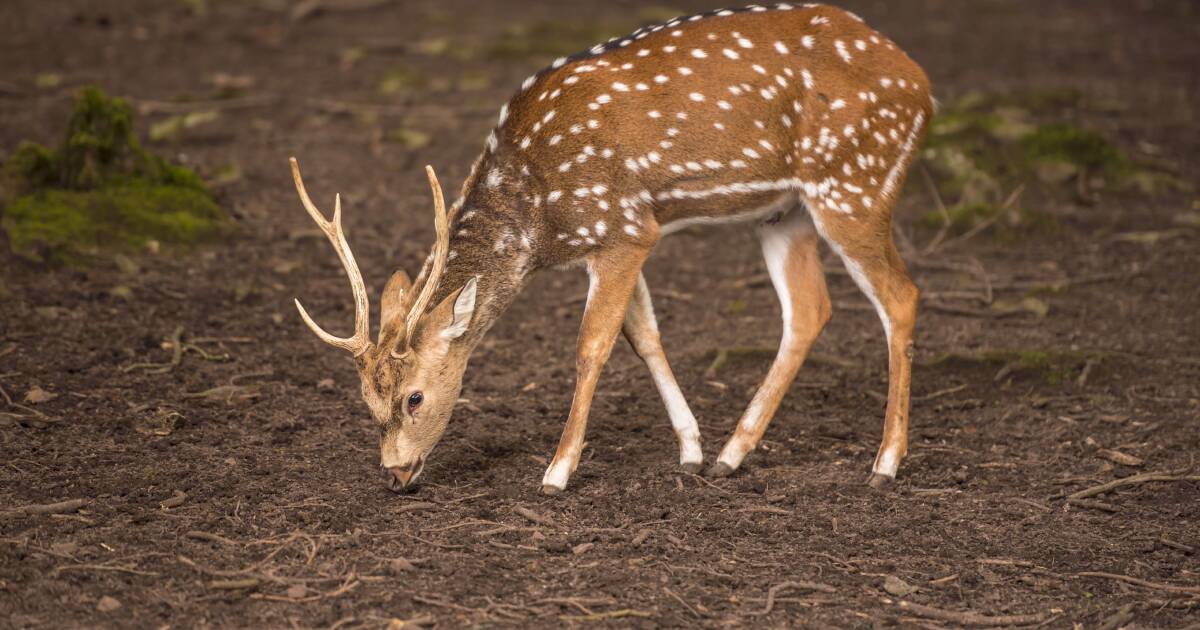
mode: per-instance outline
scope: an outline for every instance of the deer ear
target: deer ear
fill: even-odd
[[[475,308],[478,277],[472,277],[462,288],[448,296],[435,310],[435,321],[441,326],[440,335],[444,340],[452,340],[461,337],[468,329]]]
[[[402,327],[408,306],[414,297],[412,293],[412,282],[408,274],[403,270],[398,270],[391,277],[384,288],[381,300],[381,310],[380,345],[383,341],[384,331],[393,331],[398,327]]]

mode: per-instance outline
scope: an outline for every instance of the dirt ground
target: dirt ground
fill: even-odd
[[[501,104],[535,64],[478,53],[514,24],[544,19],[628,23],[634,2],[406,2],[290,17],[267,2],[21,1],[5,3],[0,37],[0,153],[27,139],[55,142],[75,90],[92,82],[135,103],[142,132],[170,116],[212,106],[221,117],[153,147],[208,177],[241,227],[233,239],[184,256],[148,255],[122,265],[50,269],[14,258],[0,242],[0,385],[13,402],[0,406],[0,627],[361,627],[513,625],[852,627],[1040,624],[1050,627],[1196,627],[1200,620],[1200,481],[1139,482],[1073,501],[1071,493],[1143,472],[1194,476],[1200,414],[1200,231],[1177,220],[1199,209],[1194,194],[1103,191],[1090,203],[1066,201],[1052,209],[1060,229],[1010,240],[978,235],[920,254],[937,232],[917,221],[935,201],[912,184],[895,217],[910,267],[926,298],[918,328],[910,453],[893,488],[879,493],[864,485],[881,430],[886,361],[880,323],[838,263],[826,257],[836,312],[762,443],[736,475],[716,481],[681,473],[666,413],[642,365],[622,341],[601,381],[583,460],[565,495],[543,497],[539,483],[571,401],[574,338],[586,282],[579,271],[539,275],[474,356],[456,413],[415,494],[394,495],[378,479],[376,438],[349,358],[312,338],[290,304],[300,295],[334,331],[349,329],[353,307],[337,259],[313,232],[289,182],[286,158],[299,156],[315,199],[343,193],[350,242],[374,291],[398,265],[415,272],[433,240],[423,163],[436,165],[448,190],[457,190]],[[957,0],[845,1],[924,65],[944,101],[974,90],[1071,87],[1114,106],[1078,115],[1128,151],[1170,162],[1184,181],[1199,181],[1200,14],[1191,0],[1111,2]],[[779,310],[750,227],[683,233],[663,241],[647,269],[668,353],[702,428],[707,457],[714,457],[766,369],[779,335]],[[1017,300],[1041,284],[1047,313],[997,311],[962,294]],[[440,82],[384,95],[379,81],[400,63]],[[81,499],[79,510],[33,515],[14,508]],[[239,79],[244,92],[206,105]],[[682,12],[712,8],[700,2],[675,2]],[[21,403],[37,387],[53,400]],[[708,369],[723,348],[731,358],[715,371]]]

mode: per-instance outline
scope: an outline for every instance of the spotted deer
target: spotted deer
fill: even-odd
[[[755,221],[768,273],[781,305],[784,331],[775,361],[708,474],[729,475],[759,442],[815,339],[832,314],[818,251],[822,239],[836,252],[881,319],[889,352],[889,385],[882,440],[869,482],[877,488],[893,479],[906,452],[912,344],[918,296],[893,243],[890,218],[914,153],[924,137],[934,107],[928,78],[915,61],[853,14],[829,6],[778,4],[708,12],[646,27],[555,62],[527,79],[506,105],[449,213],[433,170],[428,170],[435,206],[436,244],[414,283],[404,271],[395,271],[382,293],[380,334],[370,341],[368,294],[340,224],[340,200],[328,222],[310,201],[293,158],[293,177],[304,206],[329,237],[349,276],[355,301],[355,332],[351,338],[337,338],[318,327],[297,301],[303,320],[322,340],[353,353],[366,403],[380,430],[381,469],[386,485],[397,492],[413,483],[448,424],[470,353],[536,271],[579,263],[591,278],[578,339],[574,398],[557,451],[541,482],[546,494],[562,491],[579,462],[593,394],[619,331],[649,369],[678,439],[682,468],[695,473],[703,462],[698,426],[664,353],[642,267],[660,238],[691,225]]]

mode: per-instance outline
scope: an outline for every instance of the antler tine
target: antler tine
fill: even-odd
[[[293,156],[290,161],[294,182],[303,205],[310,216],[328,238],[333,246],[349,279],[355,303],[355,331],[353,336],[346,338],[336,337],[323,330],[308,314],[297,298],[295,302],[299,312],[308,327],[325,343],[348,351],[358,357],[370,347],[369,334],[369,302],[365,283],[342,228],[340,194],[335,196],[335,208],[332,221],[327,221],[311,200],[303,183],[297,160]]]
[[[432,166],[427,165],[426,169],[432,192],[434,204],[436,240],[433,249],[433,259],[430,271],[419,294],[405,320],[405,348],[411,347],[411,341],[417,322],[430,301],[443,273],[447,260],[449,245],[449,221],[446,210],[442,189]]]

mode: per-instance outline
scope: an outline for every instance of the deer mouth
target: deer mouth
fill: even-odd
[[[425,457],[421,457],[414,462],[400,466],[386,467],[381,465],[381,474],[385,486],[397,493],[404,493],[414,491],[417,479],[422,472],[425,464]]]

